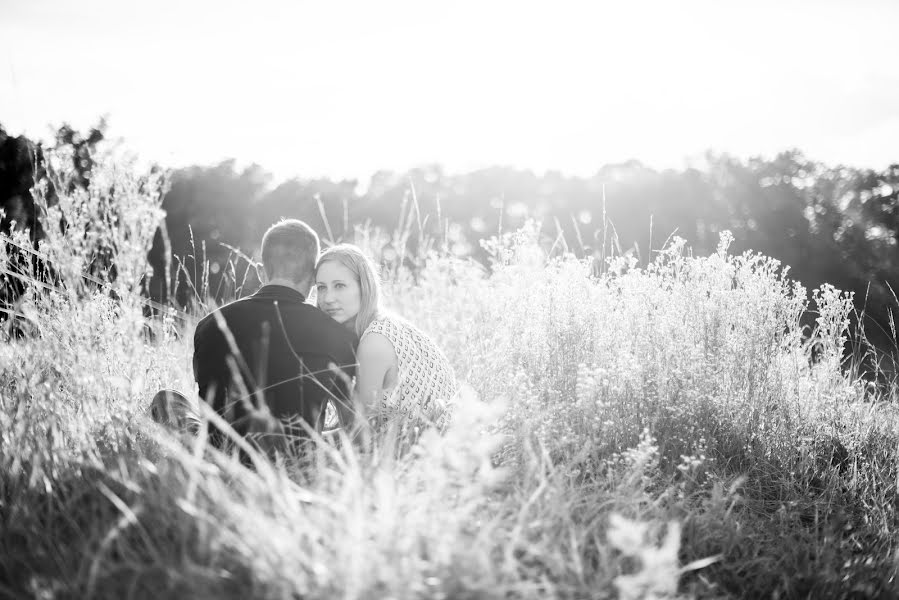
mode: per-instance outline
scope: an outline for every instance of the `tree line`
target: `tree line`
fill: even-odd
[[[531,171],[497,167],[461,174],[448,174],[438,166],[426,166],[403,173],[378,172],[362,191],[358,181],[296,178],[271,187],[271,177],[257,164],[239,170],[233,161],[205,167],[196,166],[176,171],[164,203],[169,244],[159,235],[150,258],[159,273],[166,245],[175,256],[189,256],[205,244],[205,255],[217,273],[210,276],[213,288],[235,247],[252,256],[266,227],[282,216],[305,219],[334,241],[353,238],[353,228],[363,222],[389,232],[402,228],[410,230],[407,247],[428,239],[455,253],[484,261],[486,256],[477,240],[521,226],[527,218],[541,219],[549,241],[558,240],[557,247],[582,255],[595,249],[597,255],[631,254],[643,265],[674,234],[685,239],[696,255],[715,251],[721,231],[730,230],[734,237],[732,252],[755,251],[779,259],[809,290],[826,282],[856,294],[857,307],[866,311],[873,334],[887,340],[890,310],[898,305],[892,291],[899,287],[899,163],[881,171],[827,165],[807,158],[798,150],[790,150],[771,158],[740,159],[722,154],[708,154],[703,168],[655,170],[635,161],[603,166],[591,177],[573,177],[550,171],[539,176]],[[384,239],[386,250],[415,256],[417,248],[396,248],[396,236]],[[164,296],[162,284],[157,280],[154,294]]]
[[[273,185],[272,177],[258,164],[239,169],[233,160],[210,166],[192,166],[174,171],[162,205],[167,214],[149,256],[154,275],[146,281],[149,296],[164,302],[186,303],[201,279],[210,292],[225,300],[242,281],[250,289],[259,282],[242,256],[253,258],[263,231],[281,216],[307,220],[329,241],[351,240],[361,226],[365,232],[384,232],[373,245],[384,265],[405,261],[413,269],[425,243],[486,263],[487,257],[478,240],[521,226],[528,217],[542,221],[548,246],[582,256],[593,252],[598,256],[629,254],[644,266],[672,235],[683,237],[696,255],[713,252],[724,229],[733,232],[732,252],[755,251],[776,258],[790,268],[790,275],[811,289],[826,282],[855,293],[856,307],[864,313],[867,334],[881,345],[891,345],[891,315],[899,305],[893,292],[899,285],[899,163],[880,170],[833,166],[809,159],[799,150],[788,150],[772,158],[741,159],[724,154],[707,154],[703,168],[655,170],[635,160],[602,166],[590,178],[497,167],[460,174],[448,173],[435,164],[400,173],[378,171],[368,182],[299,177]],[[0,129],[0,204],[6,211],[0,231],[10,228],[10,215],[24,216],[34,230],[39,230],[39,213],[29,201],[28,187],[41,173],[40,161],[33,160],[35,146],[23,138],[12,138]],[[71,146],[75,171],[71,185],[86,185],[90,176],[90,151],[103,137],[103,124],[82,135],[63,125],[55,144]]]

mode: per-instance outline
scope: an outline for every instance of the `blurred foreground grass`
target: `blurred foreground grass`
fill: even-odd
[[[155,187],[128,169],[105,169],[89,191],[66,195],[59,210],[82,219],[41,246],[65,276],[56,293],[32,289],[16,309],[34,325],[30,337],[0,343],[0,596],[54,598],[441,598],[896,597],[898,410],[841,364],[851,303],[832,287],[819,290],[808,308],[805,291],[767,257],[729,255],[727,234],[714,256],[693,258],[678,239],[644,269],[619,256],[601,279],[590,278],[588,266],[570,256],[547,258],[534,224],[485,242],[495,260],[490,271],[452,256],[431,253],[416,283],[401,276],[387,286],[391,306],[431,334],[446,351],[465,387],[449,432],[426,434],[414,451],[397,458],[388,436],[368,455],[322,443],[316,470],[301,472],[288,459],[250,471],[194,439],[175,439],[146,418],[148,400],[162,386],[191,390],[191,322],[144,317],[138,291],[144,257],[161,213]],[[98,242],[114,246],[121,264],[112,294],[78,280]],[[818,313],[816,330],[803,336],[799,316],[810,307]],[[102,218],[112,194],[119,208],[117,219]]]

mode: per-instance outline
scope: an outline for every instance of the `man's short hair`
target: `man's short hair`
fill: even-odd
[[[262,239],[261,247],[263,267],[268,278],[286,278],[296,284],[312,277],[316,260],[320,250],[319,238],[313,229],[303,221],[296,219],[282,219],[267,230]]]

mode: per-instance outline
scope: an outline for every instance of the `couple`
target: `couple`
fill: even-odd
[[[341,426],[351,438],[371,426],[378,427],[395,420],[408,432],[432,424],[444,426],[457,385],[449,361],[432,340],[408,321],[385,312],[380,305],[380,283],[375,265],[357,246],[346,244],[334,246],[321,253],[318,236],[305,222],[285,219],[270,227],[262,239],[263,286],[256,293],[215,310],[200,321],[195,331],[193,365],[200,396],[241,436],[258,433],[260,413],[274,425],[261,431],[307,440],[312,430],[321,434],[329,401],[334,407]],[[184,426],[184,407],[190,404],[181,396],[165,389],[153,399],[153,419],[176,426]],[[211,442],[221,448],[226,439],[221,429],[210,427]],[[317,307],[306,301],[314,287]]]

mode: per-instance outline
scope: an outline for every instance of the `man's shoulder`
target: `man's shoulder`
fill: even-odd
[[[223,318],[227,321],[234,318],[238,315],[246,314],[251,311],[251,305],[252,295],[244,298],[238,299],[216,308],[211,311],[198,321],[195,329],[196,335],[211,329],[218,329],[217,324],[218,318]]]
[[[340,345],[347,344],[355,346],[357,339],[355,333],[335,321],[329,316],[311,304],[303,303],[278,304],[277,315],[288,329],[300,333],[307,334],[313,332]],[[272,317],[272,309],[276,303],[266,299],[261,299],[250,296],[219,307],[208,314],[199,321],[196,328],[197,333],[213,328],[217,329],[216,323],[220,317],[229,322],[236,319],[242,321],[255,319],[268,320]]]

